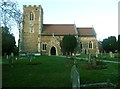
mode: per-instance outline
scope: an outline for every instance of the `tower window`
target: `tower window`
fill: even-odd
[[[89,48],[93,48],[93,45],[91,41],[89,43]]]
[[[30,14],[30,20],[34,20],[34,15],[31,11]]]
[[[43,50],[46,50],[47,48],[47,44],[43,44]]]

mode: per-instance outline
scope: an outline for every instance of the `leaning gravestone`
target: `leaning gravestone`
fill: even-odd
[[[71,70],[71,74],[72,86],[73,89],[80,89],[80,79],[79,74],[75,65],[74,64]]]

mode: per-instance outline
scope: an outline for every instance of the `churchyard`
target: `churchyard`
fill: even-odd
[[[17,57],[12,57],[12,62],[9,61],[9,57],[7,60],[7,57],[3,57],[2,62],[2,83],[3,87],[71,87],[70,89],[72,88],[71,71],[72,67],[74,63],[74,61],[71,57],[66,63],[66,57],[60,56],[62,57],[56,56],[42,56],[32,57],[31,61],[30,59],[29,61],[30,57],[24,56],[19,58]],[[103,68],[99,67],[94,67],[94,66],[90,68],[89,62],[86,60],[79,60],[80,57],[80,59],[84,58],[88,58],[88,55],[80,55],[82,56],[77,56],[78,59],[76,61],[76,67],[79,74],[80,79],[80,83],[81,85],[83,84],[98,83],[111,82],[116,85],[117,85],[118,81],[118,63],[106,62],[102,62],[99,64],[103,64],[104,67]],[[108,54],[101,54],[104,55],[105,58],[106,56],[105,60],[109,60]],[[100,59],[98,60],[104,60],[104,58],[97,57]],[[118,60],[120,59],[116,59],[112,58],[112,60]]]

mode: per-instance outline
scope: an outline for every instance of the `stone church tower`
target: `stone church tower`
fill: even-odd
[[[24,53],[25,51],[25,53],[28,52],[34,52],[32,53],[40,52],[40,39],[39,34],[41,34],[43,23],[43,10],[41,6],[40,5],[38,6],[34,5],[34,6],[29,5],[29,6],[24,5],[23,8],[24,13],[23,16],[23,28],[22,33],[20,38],[21,38],[20,40],[21,44],[20,48],[20,52]]]

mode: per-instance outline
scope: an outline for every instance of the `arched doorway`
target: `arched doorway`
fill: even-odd
[[[56,49],[57,48],[53,47],[51,49],[51,55],[56,55]]]

